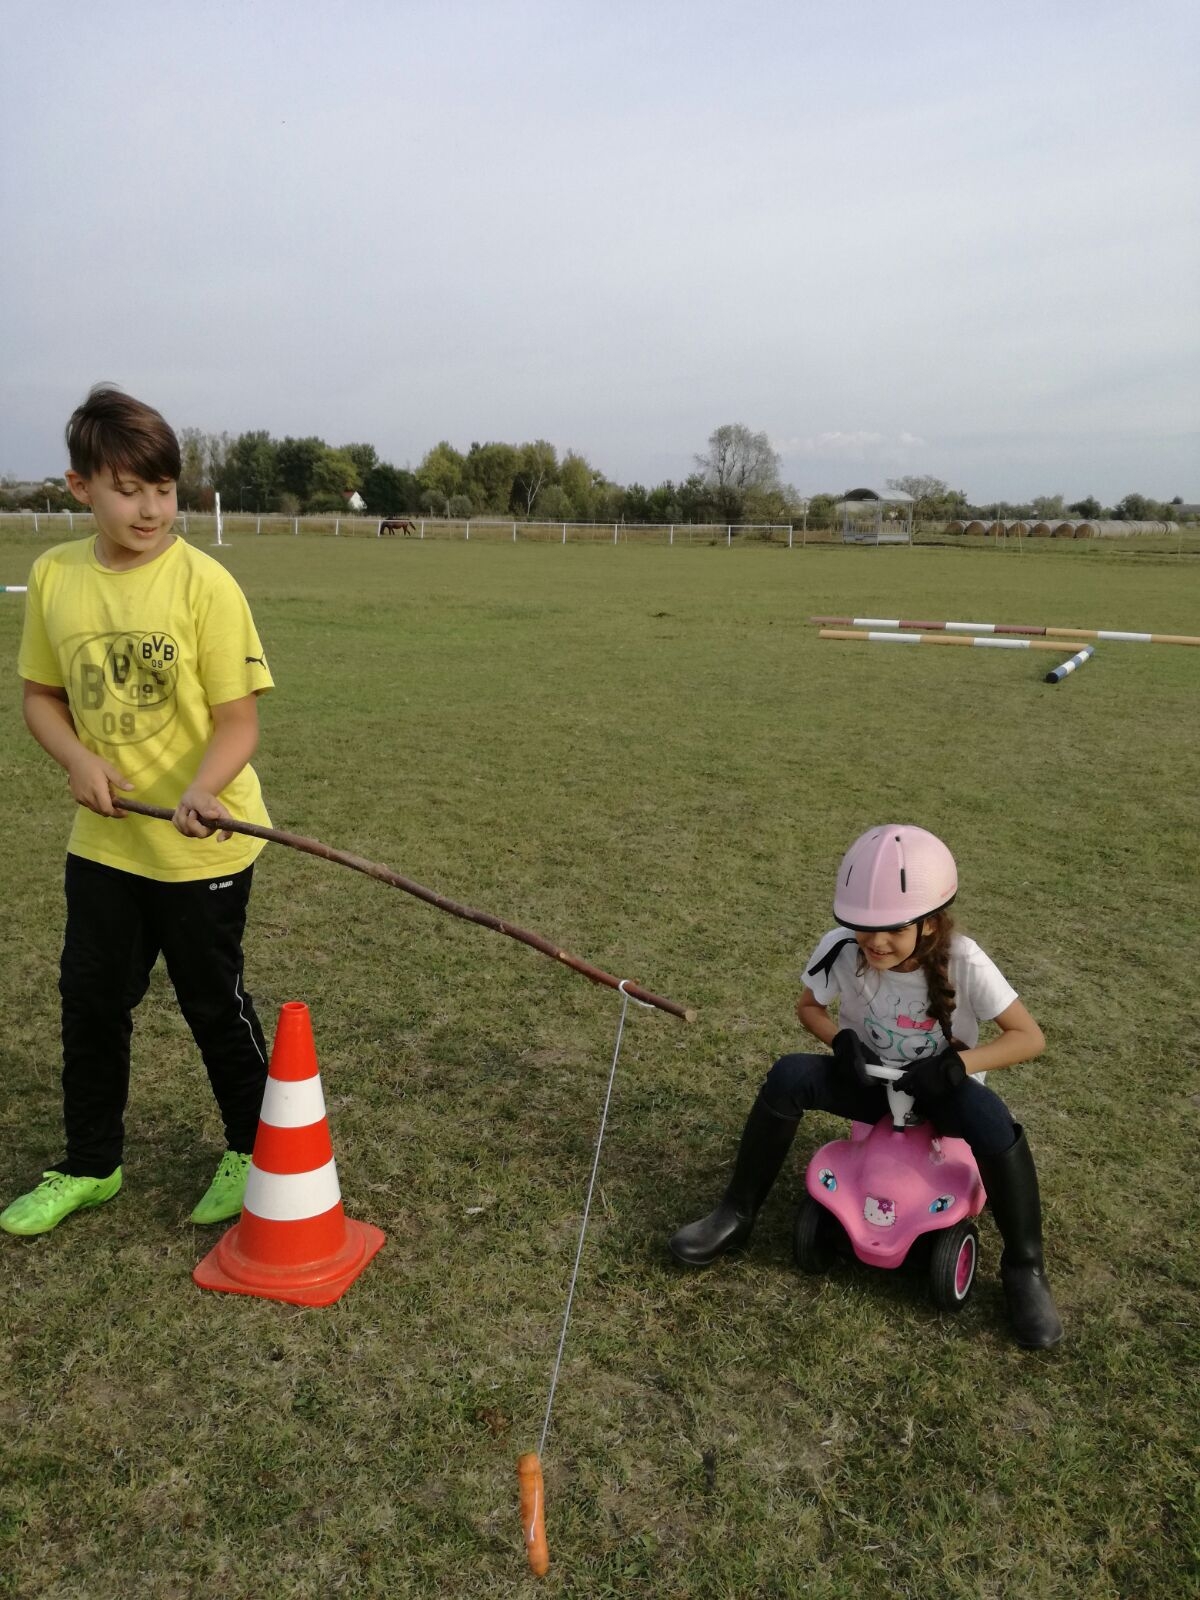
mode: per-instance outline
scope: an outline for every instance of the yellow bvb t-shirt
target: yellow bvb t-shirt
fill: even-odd
[[[214,729],[211,707],[274,687],[247,601],[234,578],[219,563],[178,538],[150,563],[122,571],[109,570],[95,558],[93,537],[56,546],[37,558],[30,573],[18,670],[21,678],[66,690],[77,736],[88,749],[112,762],[134,786],[129,797],[173,810],[195,775]],[[263,841],[236,834],[227,840],[185,838],[169,822],[132,815],[112,820],[79,806],[67,848],[78,856],[160,881],[185,881],[229,875],[250,865],[263,848]],[[257,774],[248,765],[219,796],[235,819],[269,825]]]

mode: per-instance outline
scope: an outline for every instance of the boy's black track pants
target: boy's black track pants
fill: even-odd
[[[267,1047],[251,998],[244,990],[242,942],[253,870],[181,883],[163,883],[68,854],[65,875],[67,918],[61,966],[64,1113],[67,1155],[60,1168],[73,1176],[107,1177],[122,1160],[125,1108],[129,1085],[132,1012],[146,993],[152,968],[161,952],[182,1012],[199,1047],[222,1116],[229,1149],[252,1151],[267,1074]]]

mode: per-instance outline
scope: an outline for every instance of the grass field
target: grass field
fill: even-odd
[[[1193,563],[1098,550],[558,548],[301,539],[236,539],[222,557],[249,594],[279,687],[264,703],[260,769],[275,824],[363,854],[700,1010],[695,1025],[631,1009],[545,1464],[552,1566],[541,1593],[580,1596],[1161,1600],[1197,1590],[1198,1279],[1193,1190],[1200,1109],[1196,829],[1200,763],[1200,650],[1111,644],[1060,687],[1041,682],[1053,655],[820,643],[809,612],[945,617],[1200,633],[1200,575]],[[319,1311],[197,1291],[188,1273],[216,1235],[186,1222],[221,1148],[204,1074],[160,972],[139,1015],[123,1194],[38,1241],[0,1240],[0,1594],[30,1598],[532,1594],[517,1525],[515,1455],[537,1445],[620,1002],[531,951],[331,865],[270,848],[257,871],[247,974],[269,1034],[283,1000],[309,1002],[347,1213],[385,1228],[388,1245],[336,1306]],[[960,860],[959,922],[992,952],[1047,1032],[1046,1055],[993,1081],[1031,1133],[1047,1211],[1048,1260],[1068,1338],[1056,1352],[1029,1356],[1008,1341],[995,1274],[1000,1242],[985,1218],[982,1282],[961,1317],[939,1317],[916,1279],[841,1265],[825,1280],[802,1279],[791,1264],[790,1229],[804,1159],[838,1124],[812,1117],[744,1255],[691,1276],[670,1267],[663,1240],[717,1197],[757,1081],[799,1032],[791,1014],[804,958],[829,923],[833,867],[859,830],[892,816],[942,833]],[[61,774],[25,735],[12,675],[0,735],[7,921],[0,1038],[5,1199],[60,1155],[56,981],[68,799]],[[0,583],[23,583],[36,543],[0,534]],[[22,600],[0,596],[0,655],[15,661]]]

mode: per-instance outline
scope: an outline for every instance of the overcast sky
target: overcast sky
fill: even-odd
[[[384,459],[415,466],[430,444],[548,437],[623,483],[684,477],[714,426],[735,420],[769,433],[787,479],[806,494],[918,471],[942,477],[977,501],[1052,493],[1200,498],[1200,7],[1191,0],[954,0],[743,0],[721,4],[612,0],[343,0],[341,20],[328,0],[3,0],[0,99],[0,471],[26,478],[61,473],[64,420],[92,382],[109,378],[161,408],[175,425],[374,442]]]

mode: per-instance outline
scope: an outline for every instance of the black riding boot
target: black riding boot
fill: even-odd
[[[678,1230],[669,1240],[669,1250],[678,1261],[691,1266],[706,1266],[722,1254],[742,1244],[750,1234],[757,1213],[779,1173],[794,1138],[798,1121],[778,1116],[767,1107],[760,1093],[750,1112],[740,1141],[733,1177],[720,1203],[709,1215]]]
[[[1023,1347],[1037,1349],[1052,1347],[1062,1338],[1063,1329],[1044,1270],[1039,1191],[1035,1166],[1022,1128],[1018,1127],[1015,1145],[999,1156],[978,1157],[978,1166],[987,1191],[987,1200],[1004,1243],[1000,1275],[1016,1341]]]

